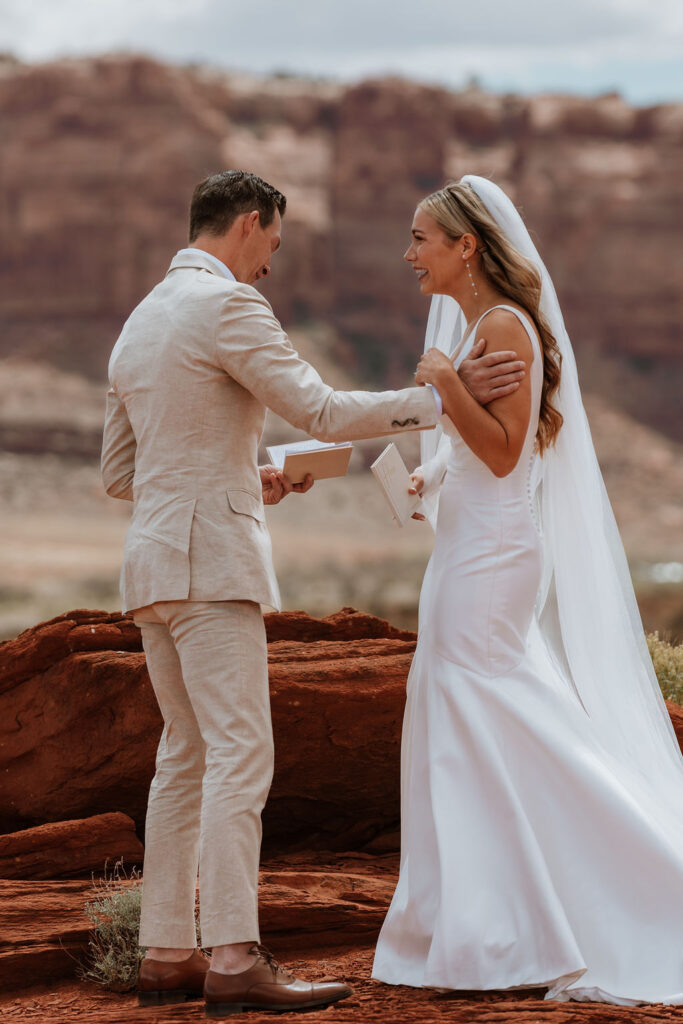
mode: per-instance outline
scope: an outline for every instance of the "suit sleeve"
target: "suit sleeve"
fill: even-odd
[[[135,468],[136,439],[124,406],[113,388],[109,389],[107,399],[101,462],[101,473],[106,492],[112,497],[133,501],[133,484]]]
[[[237,285],[224,300],[216,336],[217,359],[222,368],[260,401],[294,426],[323,441],[350,440],[396,433],[410,429],[423,429],[433,427],[437,420],[436,402],[430,388],[416,387],[387,392],[337,391],[325,384],[312,366],[300,358],[266,300],[251,286]]]

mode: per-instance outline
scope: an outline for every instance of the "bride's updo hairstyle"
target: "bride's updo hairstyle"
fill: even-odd
[[[534,265],[512,246],[469,183],[455,182],[428,196],[419,204],[419,208],[432,217],[449,239],[454,242],[467,233],[475,236],[482,269],[495,288],[528,312],[535,324],[540,337],[544,359],[543,382],[537,437],[538,448],[541,453],[553,443],[562,425],[563,417],[550,402],[560,383],[561,357],[556,340],[539,309],[541,294],[541,278]]]

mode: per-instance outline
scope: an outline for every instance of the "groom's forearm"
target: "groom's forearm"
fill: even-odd
[[[353,391],[349,392],[331,391],[304,429],[313,436],[323,441],[357,440],[414,430],[431,429],[436,425],[440,415],[432,389],[412,387],[397,391],[375,392]]]
[[[291,424],[322,441],[353,440],[436,426],[439,417],[435,397],[430,389],[415,387],[385,392],[337,391],[325,384],[315,369],[298,355],[266,301],[252,289],[234,288],[225,302],[216,342],[219,362],[232,377],[261,402]]]

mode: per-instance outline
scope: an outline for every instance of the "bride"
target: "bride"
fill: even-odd
[[[650,661],[618,532],[600,474],[579,392],[576,365],[551,280],[512,201],[491,181],[469,175],[422,200],[416,212],[406,258],[413,266],[423,293],[433,295],[426,346],[415,380],[435,387],[443,400],[442,436],[423,441],[423,464],[412,476],[437,534],[420,599],[418,643],[408,682],[402,751],[402,845],[400,877],[376,950],[372,977],[388,983],[470,990],[545,986],[547,999],[600,1001],[622,1004],[683,1001],[683,761]],[[530,368],[517,392],[480,407],[455,372],[461,361],[485,336],[487,351],[514,349]]]

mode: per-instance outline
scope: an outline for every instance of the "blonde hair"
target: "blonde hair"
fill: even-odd
[[[554,443],[563,421],[562,414],[552,406],[552,398],[559,386],[562,359],[557,342],[539,308],[541,293],[541,278],[535,266],[512,246],[469,183],[449,183],[420,202],[419,208],[431,216],[450,240],[455,241],[467,233],[474,235],[477,240],[482,269],[494,287],[529,313],[539,333],[543,356],[543,382],[537,434],[538,449],[541,453]]]

